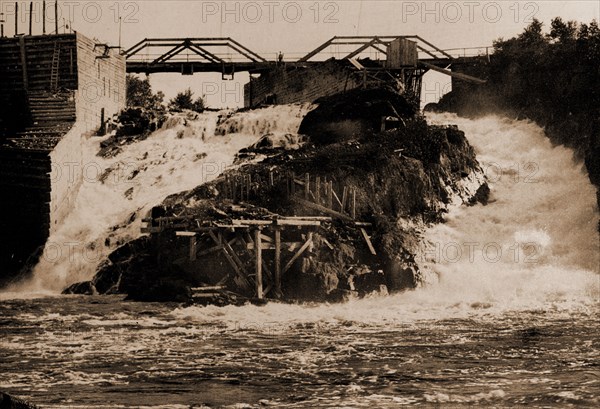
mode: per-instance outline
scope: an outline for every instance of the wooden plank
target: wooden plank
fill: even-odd
[[[197,239],[196,235],[194,235],[190,237],[190,251],[189,255],[190,261],[195,261],[197,256]]]
[[[299,203],[305,206],[324,213],[329,214],[335,218],[341,219],[346,221],[350,221],[354,220],[351,217],[328,208],[324,206],[319,205],[315,203],[301,199],[296,199]]]
[[[281,297],[281,229],[276,228],[274,233],[275,237],[275,245],[274,268],[274,282],[276,297]]]
[[[372,255],[377,255],[377,253],[365,229],[364,228],[360,228],[360,230],[365,240]]]
[[[477,84],[483,84],[487,83],[487,81],[465,74],[451,71],[431,64],[420,61],[420,64],[432,70],[445,74],[463,81],[469,82]]]
[[[327,206],[331,209],[333,210],[333,182],[331,181],[329,181],[327,185]]]
[[[347,186],[344,186],[343,192],[343,196],[341,205],[342,207],[342,213],[346,211],[346,208],[348,196],[348,190]]]
[[[256,285],[256,291],[258,299],[263,299],[263,292],[262,269],[262,247],[261,249],[262,240],[261,233],[259,229],[254,231],[255,253],[255,263]]]
[[[317,220],[289,220],[281,219],[276,222],[280,226],[319,226],[321,225],[321,221]],[[317,205],[311,202],[307,202],[312,204],[316,206]],[[331,220],[331,218],[328,219]]]
[[[352,189],[352,201],[351,206],[352,204],[351,211],[351,216],[354,221],[356,218],[356,191],[353,187]]]
[[[211,238],[219,245],[223,245],[223,253],[230,264],[233,268],[236,273],[239,277],[243,287],[246,289],[250,289],[250,285],[247,279],[247,275],[242,265],[237,265],[239,258],[237,260],[233,259],[238,257],[228,244],[222,240],[220,233],[218,238],[213,231],[209,231]],[[232,254],[229,253],[230,249],[231,249]]]
[[[198,234],[197,232],[183,231],[177,231],[176,234],[176,236],[181,237],[193,237],[197,235]]]
[[[236,226],[264,226],[271,225],[273,221],[267,220],[248,220],[238,219],[240,220],[235,219],[237,220],[232,220],[232,224]]]
[[[219,245],[214,247],[213,247],[197,253],[197,257],[200,257],[217,252],[223,250],[223,246]]]
[[[292,249],[300,247],[303,243],[304,242],[283,242],[282,245],[284,245]],[[264,243],[264,242],[260,245],[262,246],[262,250],[275,250],[276,248],[274,243]],[[244,241],[244,248],[249,251],[253,251],[255,246],[253,241],[248,242]],[[289,250],[292,251],[294,250]]]
[[[341,201],[336,193],[332,188],[331,190],[332,196],[335,200],[337,204],[338,204],[340,208],[340,212],[342,213],[344,212],[344,208]],[[333,206],[331,206],[332,211],[333,210]]]
[[[332,221],[332,218],[327,216],[287,216],[285,217],[277,220],[283,220],[287,221],[296,220],[319,221]]]
[[[290,260],[286,265],[282,271],[282,275],[286,273],[292,266],[297,259],[305,252],[312,243],[313,236],[313,232],[309,232],[307,241],[304,244],[298,251]]]
[[[310,175],[311,174],[307,173],[305,175],[305,183],[304,196],[305,200],[309,200],[310,188]]]
[[[321,204],[321,180],[320,176],[317,176],[316,179],[315,199],[315,201],[317,204]]]
[[[214,291],[225,290],[226,288],[225,286],[221,286],[218,285],[216,286],[195,287],[190,289],[194,292],[209,291]]]

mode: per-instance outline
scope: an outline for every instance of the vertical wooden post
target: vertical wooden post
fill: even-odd
[[[263,294],[262,271],[262,242],[261,233],[260,229],[255,229],[254,233],[255,259],[256,285],[256,291],[258,299],[263,299]]]
[[[346,212],[346,208],[348,196],[348,189],[346,185],[345,184],[343,191],[342,203],[342,207],[341,212],[344,213]]]
[[[197,257],[197,238],[194,234],[194,236],[190,237],[190,253],[189,255],[190,261],[196,261]]]
[[[310,186],[310,175],[311,174],[307,173],[305,175],[305,190],[304,194],[305,196],[305,200],[309,200]]]
[[[274,270],[275,292],[277,297],[281,297],[281,229],[276,225],[274,234],[275,244],[275,257],[274,264],[275,262]]]
[[[351,215],[352,219],[356,219],[356,192],[355,188],[352,188],[352,202]]]
[[[19,13],[18,2],[15,2],[15,36],[19,35],[18,34],[18,23]]]
[[[244,180],[243,176],[240,176],[239,180],[240,182],[240,202],[243,202],[244,198],[243,199],[244,189]]]
[[[29,36],[32,36],[32,29],[33,11],[33,1],[30,2],[29,13]]]
[[[315,201],[317,204],[320,204],[321,194],[321,179],[318,175],[316,178],[316,182]]]
[[[56,0],[55,3],[55,34],[58,35],[58,0]]]
[[[252,176],[250,173],[247,177],[248,186],[247,187],[247,201],[251,200],[250,199],[250,195],[252,190]]]
[[[46,1],[44,0],[42,3],[42,20],[43,24],[42,27],[42,31],[45,36],[46,32]]]
[[[333,183],[331,180],[328,184],[327,190],[328,198],[327,196],[328,203],[328,207],[331,209],[333,209]]]
[[[294,195],[295,195],[296,189],[295,174],[292,170],[291,175],[291,194]]]
[[[25,41],[25,37],[20,35],[19,39],[20,49],[21,64],[22,68],[23,81],[23,85],[25,90],[28,91],[28,78],[27,61],[26,52]]]

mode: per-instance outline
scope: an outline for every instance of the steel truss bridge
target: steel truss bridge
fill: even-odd
[[[416,41],[419,59],[416,67],[406,66],[406,70],[417,70],[420,76],[431,69],[462,80],[477,83],[485,82],[477,78],[448,70],[453,65],[459,65],[467,60],[487,54],[489,47],[474,48],[469,50],[478,50],[472,56],[466,57],[466,49],[461,49],[464,55],[457,57],[439,48],[417,35],[404,36],[337,36],[332,38],[298,59],[280,54],[269,60],[229,37],[212,38],[146,38],[123,52],[126,58],[127,73],[179,73],[185,75],[207,72],[220,72],[223,79],[233,79],[234,74],[240,72],[259,73],[270,70],[279,65],[306,66],[324,61],[331,58],[354,61],[360,58],[368,57],[375,61],[385,61],[387,56],[387,46],[398,38]],[[380,63],[378,67],[363,67],[359,64],[358,68],[369,70],[385,69],[385,65]]]

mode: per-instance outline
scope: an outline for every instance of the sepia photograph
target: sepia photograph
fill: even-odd
[[[0,0],[0,409],[116,409],[403,408],[600,408],[600,1],[596,0],[332,0]]]

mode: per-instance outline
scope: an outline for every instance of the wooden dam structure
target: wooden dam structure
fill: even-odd
[[[224,189],[220,197],[230,202],[232,213],[239,212],[243,213],[249,208],[247,203],[263,191],[283,182],[286,186],[286,199],[298,204],[312,214],[297,216],[284,216],[272,213],[258,218],[229,218],[219,221],[206,221],[190,217],[159,217],[143,219],[147,226],[142,228],[142,233],[151,234],[158,241],[165,232],[174,232],[177,238],[187,243],[190,263],[212,254],[220,254],[227,260],[237,286],[258,299],[272,298],[276,299],[282,296],[282,279],[310,248],[315,245],[313,237],[325,223],[340,222],[360,232],[371,255],[378,255],[367,231],[372,224],[356,220],[356,192],[352,187],[344,186],[341,194],[336,193],[333,182],[307,173],[300,177],[290,173],[275,176],[272,171],[266,181],[244,174],[232,177],[227,176],[223,182]],[[212,286],[194,288],[196,297],[212,297],[225,288],[224,284],[231,276],[226,276]],[[335,247],[322,237],[321,241],[333,252]],[[155,244],[160,258],[161,242]]]

